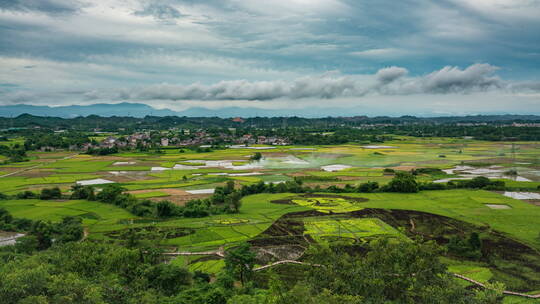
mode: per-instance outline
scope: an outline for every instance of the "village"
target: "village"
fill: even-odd
[[[241,136],[236,136],[233,134],[227,134],[223,133],[211,134],[204,130],[198,130],[192,133],[188,128],[175,134],[172,132],[159,132],[151,131],[136,133],[126,136],[111,133],[105,138],[99,142],[94,141],[82,144],[82,146],[72,145],[68,149],[74,151],[79,150],[85,152],[94,149],[111,149],[115,148],[120,150],[137,149],[143,149],[153,147],[186,147],[197,146],[201,148],[209,148],[214,145],[226,146],[231,145],[267,145],[282,146],[290,144],[286,138],[274,136],[269,137],[263,136],[255,136],[251,134],[245,134]],[[49,147],[42,147],[42,151],[51,151],[55,148]]]

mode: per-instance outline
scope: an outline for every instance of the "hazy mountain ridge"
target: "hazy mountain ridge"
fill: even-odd
[[[114,116],[123,117],[131,117],[142,118],[147,116],[164,117],[168,116],[191,117],[218,117],[222,118],[239,117],[290,117],[292,116],[310,118],[335,117],[350,117],[355,119],[361,119],[366,116],[362,112],[360,108],[354,110],[338,108],[330,109],[311,108],[299,111],[284,109],[270,109],[229,107],[218,109],[210,109],[198,107],[192,108],[182,111],[176,111],[169,109],[157,109],[151,106],[140,103],[125,103],[60,106],[56,107],[27,105],[25,104],[0,106],[0,117],[15,117],[25,114],[44,117],[54,117],[65,118],[86,117],[92,115],[96,115],[102,117],[110,117]],[[427,116],[425,115],[413,116],[408,115],[399,117],[405,119],[410,118],[415,119],[419,117],[430,118],[436,118],[440,120],[453,120],[459,116],[464,121],[504,121],[511,120],[534,121],[540,120],[540,115],[517,115],[501,113],[494,114],[458,116]],[[370,116],[373,117],[397,117],[395,116]]]

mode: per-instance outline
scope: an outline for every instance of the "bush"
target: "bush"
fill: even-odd
[[[38,197],[39,196],[35,193],[27,190],[27,191],[20,192],[16,194],[17,199],[33,199]]]
[[[447,185],[448,188],[466,188],[479,189],[492,190],[496,190],[500,191],[505,190],[505,181],[491,181],[488,177],[479,176],[467,181],[468,180],[461,180],[448,182]]]
[[[423,174],[435,175],[436,174],[443,174],[443,172],[441,169],[437,168],[416,168],[418,169],[414,169],[410,172],[414,175]]]
[[[437,183],[429,182],[427,183],[423,183],[419,184],[419,190],[446,190],[447,188],[447,186],[443,183]]]
[[[53,187],[55,188],[46,188],[42,189],[39,197],[41,200],[60,199],[61,197],[61,192],[59,188],[57,187]]]
[[[62,222],[56,225],[55,229],[58,235],[59,236],[55,238],[55,242],[60,243],[65,243],[69,242],[78,241],[83,238],[84,232],[82,225],[82,219],[78,217],[73,217],[63,217]]]
[[[172,295],[176,294],[184,288],[190,285],[192,281],[192,276],[190,272],[185,269],[172,264],[159,264],[149,268],[146,273],[145,277],[146,276],[152,287],[162,292],[166,295]]]
[[[383,191],[393,192],[408,193],[415,193],[419,191],[418,185],[413,175],[409,173],[405,172],[398,172],[394,178],[384,187],[383,186]]]
[[[455,236],[451,237],[447,245],[446,245],[449,252],[455,255],[461,256],[466,258],[479,259],[482,255],[482,242],[480,238],[478,233],[474,232],[469,235],[468,239],[463,239],[459,236]]]
[[[370,193],[374,192],[379,189],[379,185],[377,182],[373,182],[369,181],[365,183],[361,183],[357,188],[357,192],[364,193]]]
[[[81,199],[94,200],[96,199],[94,191],[94,188],[91,186],[87,186],[76,185],[72,186],[72,193],[70,197],[70,199]]]
[[[164,200],[156,204],[156,215],[159,217],[169,217],[181,214],[181,210],[180,212],[179,207],[168,201]]]
[[[260,152],[256,152],[252,157],[251,155],[251,160],[256,161],[258,161],[262,159],[262,154]]]

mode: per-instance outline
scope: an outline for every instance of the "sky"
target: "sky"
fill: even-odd
[[[95,1],[73,0],[0,0],[0,105],[28,104],[53,106],[104,103],[135,102],[179,111],[199,107],[218,110],[229,107],[254,108],[260,113],[267,109],[288,109],[298,114],[307,109],[324,115],[329,112],[347,115],[406,115],[429,116],[482,114],[540,114],[540,0],[271,0],[103,0]]]

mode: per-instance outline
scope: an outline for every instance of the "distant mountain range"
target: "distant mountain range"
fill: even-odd
[[[22,114],[28,114],[36,116],[51,117],[70,118],[93,115],[104,117],[116,116],[141,118],[147,116],[155,116],[162,117],[166,116],[209,117],[218,117],[222,118],[239,117],[287,117],[294,116],[310,118],[330,117],[344,117],[361,116],[365,115],[360,107],[351,109],[337,108],[308,108],[295,110],[289,109],[279,109],[275,110],[255,108],[250,108],[230,107],[218,109],[196,108],[192,108],[182,111],[175,111],[168,109],[157,109],[151,106],[140,103],[129,103],[128,102],[113,104],[101,104],[60,106],[56,107],[27,105],[23,104],[19,105],[14,105],[0,106],[0,117],[16,117]],[[501,115],[498,120],[509,120],[513,119],[532,120],[539,120],[540,116],[534,115]],[[492,113],[496,116],[506,113]]]
[[[136,103],[120,103],[116,104],[95,104],[82,106],[76,105],[52,107],[48,106],[39,106],[20,104],[22,105],[16,105],[0,106],[0,116],[5,117],[15,117],[22,114],[29,114],[37,116],[43,116],[69,118],[81,116],[97,115],[105,117],[116,116],[122,116],[143,117],[148,115],[161,116],[171,116],[178,115],[178,113],[168,109],[160,110],[144,104]]]
[[[210,109],[197,107],[182,111],[175,111],[168,109],[157,109],[145,104],[137,103],[118,103],[116,104],[103,104],[60,106],[56,107],[27,105],[23,104],[17,105],[0,106],[0,117],[15,117],[22,114],[29,114],[37,116],[45,116],[54,117],[71,118],[82,116],[96,115],[104,117],[119,116],[141,117],[150,116],[177,116],[200,117],[219,117],[223,118],[236,117],[254,117],[259,116],[263,117],[290,116],[294,115],[308,117],[344,116],[342,115],[348,111],[338,108],[333,110],[327,109],[304,109],[296,111],[292,111],[287,109],[274,110],[270,110],[255,108],[248,108],[232,107],[217,109]]]

